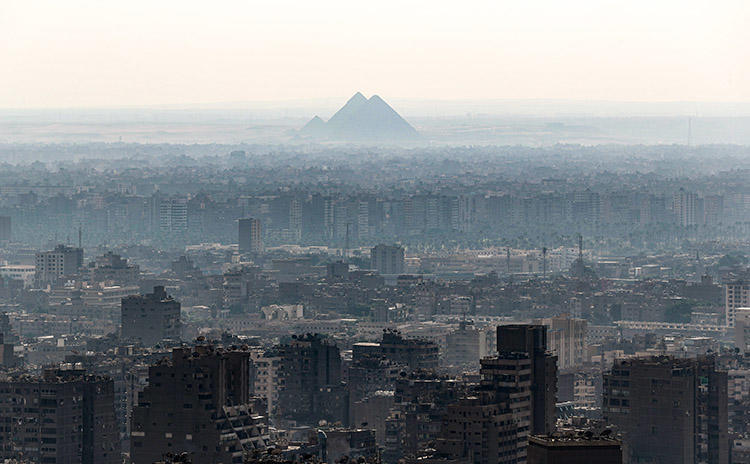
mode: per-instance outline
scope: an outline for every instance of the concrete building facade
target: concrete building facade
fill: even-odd
[[[122,298],[121,303],[121,335],[122,339],[138,340],[145,346],[151,346],[165,339],[179,340],[181,327],[180,318],[181,304],[167,294],[163,286],[155,286],[153,293],[142,295],[133,295]]]

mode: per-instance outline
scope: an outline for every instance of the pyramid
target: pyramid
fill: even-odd
[[[375,95],[368,99],[358,91],[353,97],[326,122],[316,116],[299,131],[300,135],[320,139],[336,141],[355,141],[382,142],[412,140],[417,139],[419,135],[417,131],[380,97]]]
[[[325,134],[326,126],[325,121],[318,116],[316,116],[312,119],[299,131],[300,135],[317,137]]]

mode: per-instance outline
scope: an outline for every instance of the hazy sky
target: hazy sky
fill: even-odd
[[[348,97],[357,90],[390,98],[458,99],[521,98],[644,101],[750,101],[750,0],[691,1],[687,0],[549,0],[478,1],[342,0],[269,1],[73,0],[0,0],[0,108],[145,105]]]

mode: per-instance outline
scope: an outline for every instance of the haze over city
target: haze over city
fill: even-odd
[[[750,2],[744,1],[393,1],[64,1],[1,1],[0,6],[0,462],[15,464],[749,464],[750,456]]]

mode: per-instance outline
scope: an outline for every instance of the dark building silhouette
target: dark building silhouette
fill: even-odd
[[[161,460],[165,453],[188,452],[193,464],[224,464],[241,462],[248,452],[265,448],[268,443],[266,421],[261,412],[250,400],[252,371],[250,352],[242,349],[220,349],[207,344],[173,349],[171,359],[159,362],[149,367],[149,384],[139,395],[138,405],[134,407],[131,428],[131,459],[134,464],[150,464]]]
[[[441,455],[462,461],[492,464],[523,462],[526,456],[526,444],[532,421],[531,407],[532,395],[532,386],[531,382],[532,364],[531,359],[522,352],[501,357],[483,358],[480,372],[482,376],[481,386],[473,393],[448,406],[442,421],[441,437],[437,442],[436,448]]]
[[[442,420],[441,435],[435,446],[439,456],[463,462],[479,462],[489,464],[510,464],[526,461],[528,437],[536,430],[552,432],[556,418],[555,402],[556,388],[556,358],[546,350],[546,327],[539,325],[511,325],[497,327],[498,355],[480,359],[481,383],[473,392],[448,406]]]
[[[121,302],[121,338],[131,340],[139,340],[144,346],[151,346],[165,339],[179,340],[181,327],[180,318],[180,303],[167,294],[163,286],[155,286],[153,293],[142,295],[133,295],[123,298]]]
[[[246,218],[238,220],[238,246],[240,253],[261,253],[263,248],[262,239],[262,228],[260,220],[255,218]]]
[[[342,261],[337,261],[332,263],[328,263],[326,267],[326,275],[327,279],[332,281],[347,280],[349,277],[349,263]]]
[[[353,359],[355,363],[367,358],[380,358],[385,359],[395,364],[400,364],[412,370],[437,368],[439,363],[439,348],[436,343],[425,339],[403,337],[397,330],[384,330],[381,341],[376,343],[355,343],[353,347]]]
[[[436,448],[439,452],[452,460],[457,460],[461,462],[480,462],[488,464],[509,463],[515,463],[522,459],[525,447],[518,447],[519,440],[525,442],[525,436],[518,434],[518,428],[512,412],[503,405],[491,401],[487,402],[479,397],[468,397],[448,406],[442,424],[442,436],[437,442]]]
[[[623,433],[629,462],[651,462],[657,464],[729,463],[727,400],[727,372],[716,371],[713,357],[704,357],[696,359],[678,359],[666,356],[625,359],[615,361],[611,372],[604,375],[603,418]]]
[[[307,334],[294,337],[290,343],[277,347],[280,358],[279,373],[280,383],[278,416],[283,419],[304,424],[316,424],[321,420],[346,422],[348,418],[348,406],[347,391],[341,381],[341,359],[338,346],[318,335]]]
[[[371,268],[378,271],[381,274],[402,274],[404,271],[404,248],[400,246],[393,246],[380,244],[371,249]]]
[[[7,459],[21,459],[25,462],[51,463],[116,464],[122,462],[114,402],[114,382],[109,378],[87,374],[83,369],[46,369],[41,377],[22,375],[0,382],[0,417],[7,418],[0,430],[0,457]]]
[[[527,464],[622,464],[622,444],[619,440],[606,436],[594,436],[590,433],[580,435],[543,436],[533,436],[529,438]]]
[[[547,350],[546,326],[540,325],[533,325],[518,324],[512,325],[497,326],[497,346],[499,358],[516,359],[519,353],[525,353],[531,362],[531,397],[532,407],[531,434],[542,435],[552,433],[555,427],[556,415],[557,374],[556,357]]]
[[[433,446],[432,444],[441,437],[441,423],[449,406],[455,403],[467,394],[466,385],[453,379],[438,377],[433,373],[422,371],[418,373],[414,372],[397,380],[394,391],[394,406],[385,424],[385,448],[383,452],[383,458],[386,463],[397,462],[404,456],[413,456],[422,451]]]
[[[4,334],[0,330],[0,366],[5,367],[14,367],[19,364],[20,360],[14,353],[14,345],[11,343],[6,343]]]

